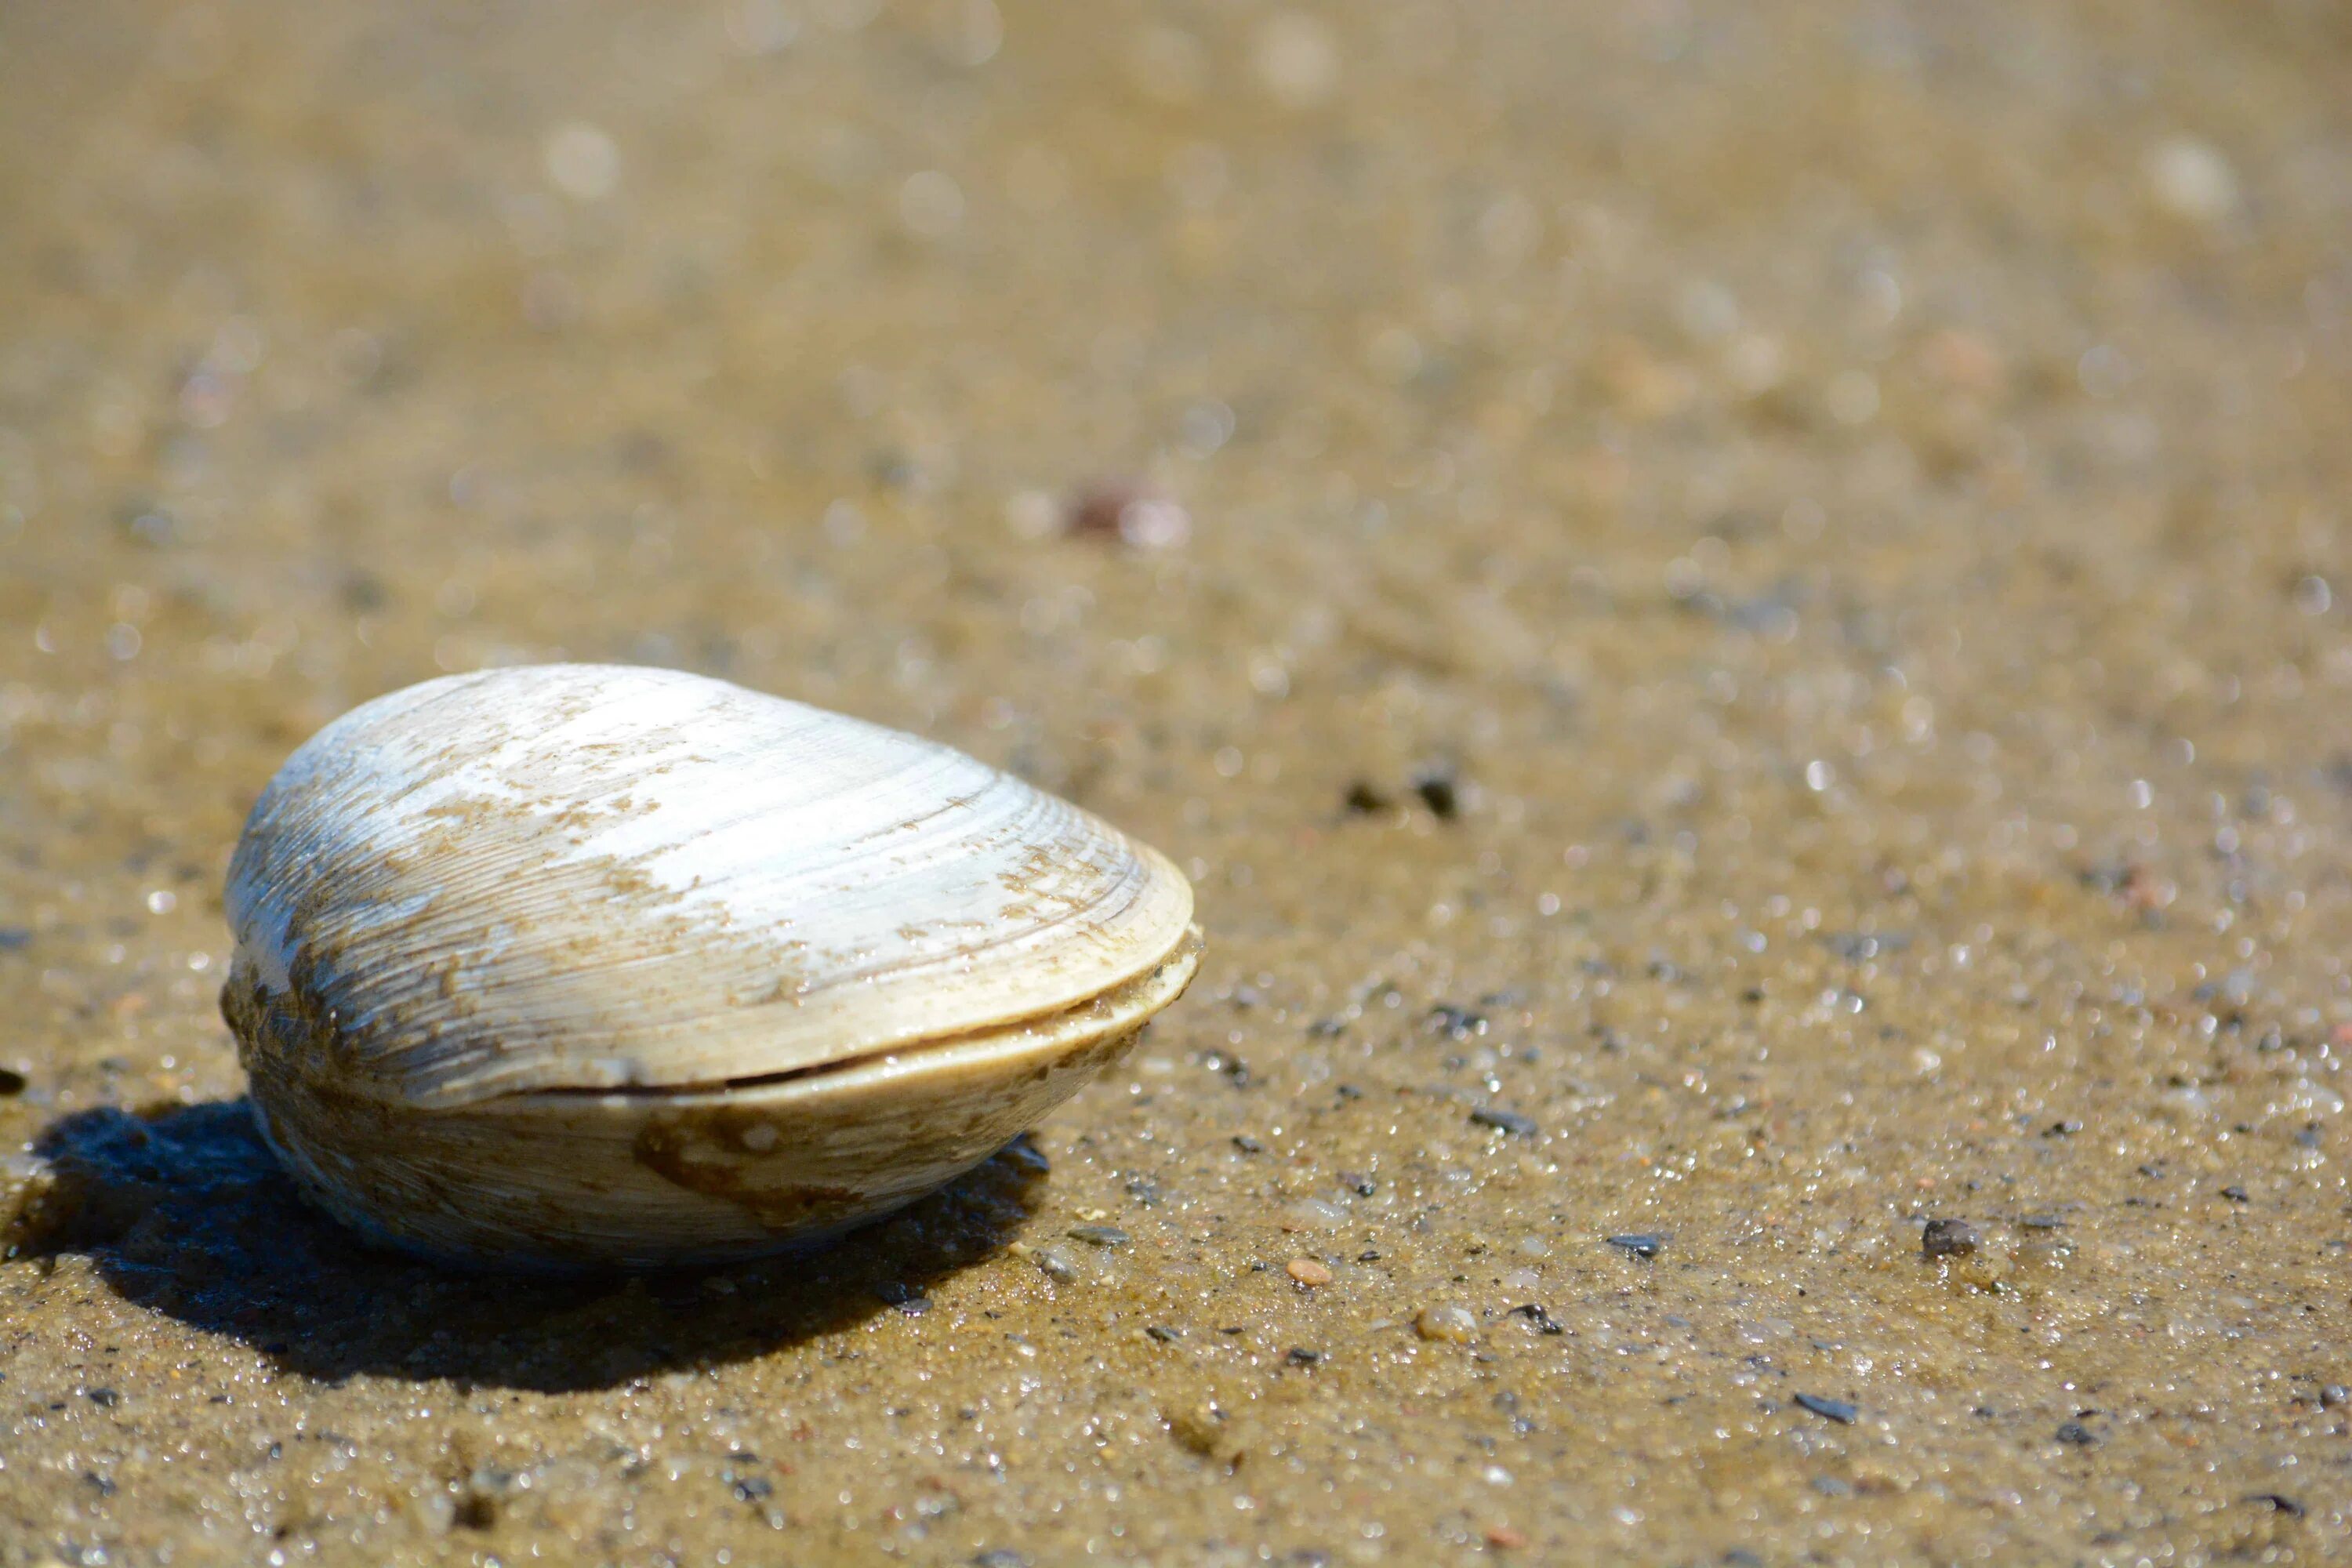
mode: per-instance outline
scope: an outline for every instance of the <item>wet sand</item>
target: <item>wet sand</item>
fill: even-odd
[[[2352,26],[2326,5],[993,5],[977,0],[748,0],[728,6],[16,6],[0,20],[0,1563],[593,1563],[2315,1562],[2352,1525]],[[215,994],[227,959],[219,885],[245,808],[290,747],[352,703],[440,671],[558,657],[678,665],[939,737],[1082,801],[1188,866],[1212,945],[1199,982],[1124,1065],[968,1180],[814,1260],[637,1279],[513,1284],[373,1256],[301,1207],[251,1133]],[[1929,1220],[1966,1221],[1975,1250],[1925,1255]]]

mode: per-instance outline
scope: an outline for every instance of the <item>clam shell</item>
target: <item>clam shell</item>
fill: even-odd
[[[1188,883],[1162,856],[1076,807],[939,743],[683,672],[554,665],[452,677],[389,694],[337,720],[294,753],[256,805],[231,865],[226,902],[236,950],[224,999],[269,1138],[315,1198],[373,1236],[436,1253],[520,1262],[653,1262],[760,1251],[832,1232],[929,1189],[993,1151],[1118,1051],[1189,980],[1199,952]]]

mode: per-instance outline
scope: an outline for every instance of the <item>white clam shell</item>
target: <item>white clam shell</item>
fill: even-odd
[[[421,1250],[520,1263],[656,1262],[761,1251],[840,1228],[925,1191],[983,1157],[1129,1044],[1146,1018],[1181,991],[1198,960],[1190,886],[1163,857],[1076,807],[938,743],[700,677],[624,667],[547,666],[451,677],[391,694],[347,713],[297,750],[256,805],[232,863],[226,899],[236,953],[224,997],[270,1139],[313,1196],[364,1231]]]

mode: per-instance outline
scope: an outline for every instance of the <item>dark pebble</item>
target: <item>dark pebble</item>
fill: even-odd
[[[2352,1386],[2332,1384],[2321,1387],[2319,1397],[2322,1407],[2334,1407],[2352,1404]]]
[[[2242,1500],[2248,1504],[2266,1505],[2275,1512],[2297,1519],[2305,1517],[2305,1510],[2298,1501],[2283,1494],[2275,1493],[2256,1493]]]
[[[2043,1131],[2043,1137],[2063,1137],[2070,1136],[2082,1131],[2084,1124],[2081,1121],[2069,1119],[2057,1121]]]
[[[1244,1153],[1255,1153],[1264,1152],[1265,1144],[1255,1137],[1244,1134],[1234,1136],[1231,1141],[1235,1148]]]
[[[1325,1358],[1322,1352],[1302,1347],[1292,1347],[1286,1353],[1286,1360],[1291,1364],[1298,1366],[1311,1366],[1318,1363]]]
[[[1517,1136],[1535,1136],[1540,1130],[1538,1124],[1532,1119],[1514,1111],[1495,1108],[1480,1108],[1470,1112],[1469,1120],[1474,1123]]]
[[[1412,785],[1413,791],[1434,816],[1441,820],[1449,821],[1455,819],[1459,812],[1459,799],[1455,779],[1449,772],[1431,771],[1416,778]]]
[[[1129,508],[1150,498],[1150,492],[1139,483],[1123,479],[1109,479],[1087,487],[1070,500],[1065,512],[1065,526],[1071,534],[1115,540],[1120,536],[1122,521]]]
[[[100,1387],[88,1390],[85,1396],[93,1403],[104,1408],[113,1408],[120,1403],[120,1396],[117,1391],[110,1387]]]
[[[2045,1213],[2038,1213],[2022,1215],[2019,1222],[2021,1226],[2028,1229],[2049,1230],[2062,1228],[2063,1221],[2057,1215]]]
[[[1541,1303],[1528,1302],[1509,1310],[1509,1314],[1526,1317],[1533,1327],[1545,1335],[1559,1335],[1564,1332],[1563,1327],[1549,1316],[1548,1310]]]
[[[1620,1248],[1636,1257],[1645,1259],[1654,1258],[1662,1248],[1664,1239],[1662,1236],[1649,1233],[1629,1233],[1611,1236],[1606,1238],[1608,1245]]]
[[[1349,811],[1363,815],[1378,814],[1388,809],[1391,804],[1388,796],[1366,781],[1359,780],[1350,784],[1343,797],[1344,805]]]
[[[1360,1263],[1368,1263],[1381,1260],[1381,1254],[1375,1250],[1368,1249],[1357,1255],[1356,1260]]]
[[[1374,1195],[1377,1190],[1377,1184],[1369,1176],[1360,1173],[1342,1171],[1339,1176],[1339,1185],[1360,1196],[1369,1197]]]
[[[930,1301],[915,1289],[898,1281],[886,1281],[875,1288],[875,1296],[884,1303],[898,1308],[910,1317],[929,1310]]]
[[[1857,1419],[1858,1408],[1853,1404],[1803,1393],[1794,1394],[1795,1403],[1806,1410],[1839,1424],[1851,1425]]]
[[[1488,1021],[1485,1016],[1470,1009],[1449,1004],[1441,1003],[1432,1007],[1428,1016],[1432,1027],[1457,1041],[1466,1040],[1486,1031]]]
[[[387,586],[381,578],[364,571],[354,571],[344,579],[341,591],[342,602],[347,609],[362,613],[381,609],[390,603],[391,595]]]
[[[1923,1253],[1929,1258],[1967,1255],[1977,1251],[1979,1238],[1972,1226],[1964,1220],[1950,1218],[1934,1218],[1927,1222],[1922,1237]]]
[[[1124,1245],[1131,1239],[1129,1233],[1116,1226],[1098,1225],[1085,1225],[1068,1228],[1067,1237],[1098,1247],[1112,1247]]]
[[[22,1093],[27,1086],[28,1081],[23,1074],[9,1068],[0,1068],[0,1097],[10,1097]]]
[[[2079,1421],[2068,1421],[2059,1426],[2054,1434],[2055,1440],[2064,1444],[2081,1447],[2094,1446],[2099,1440],[2096,1434]]]
[[[1173,1343],[1181,1338],[1181,1331],[1171,1327],[1155,1324],[1148,1326],[1145,1331],[1152,1339],[1162,1343]]]
[[[1721,1561],[1727,1568],[1764,1568],[1764,1560],[1755,1552],[1744,1548],[1732,1548],[1724,1552]]]
[[[1050,1160],[1033,1142],[1029,1134],[1024,1133],[1014,1138],[1000,1151],[1000,1156],[1023,1169],[1040,1173],[1050,1172]]]
[[[0,926],[0,952],[10,952],[20,951],[29,946],[35,935],[30,929],[17,926]]]
[[[2233,1203],[2243,1204],[2250,1202],[2249,1195],[2242,1186],[2231,1185],[2221,1188],[2220,1196]]]
[[[741,1478],[733,1482],[731,1489],[738,1499],[747,1503],[756,1503],[772,1496],[774,1489],[772,1482],[763,1478]]]

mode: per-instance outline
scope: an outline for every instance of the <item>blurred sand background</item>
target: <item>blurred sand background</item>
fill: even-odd
[[[1041,4],[1022,0],[151,5],[109,3],[0,10],[0,1563],[1271,1563],[2319,1561],[2352,1523],[2348,1051],[2352,1049],[2352,12],[2311,3]],[[1213,946],[1200,982],[1126,1065],[964,1184],[816,1260],[681,1277],[518,1287],[369,1255],[299,1206],[248,1132],[215,994],[227,956],[217,889],[244,809],[292,744],[352,702],[444,670],[556,657],[677,664],[929,733],[1076,797],[1189,865]],[[1975,1252],[1924,1258],[1928,1219],[1966,1220]]]

